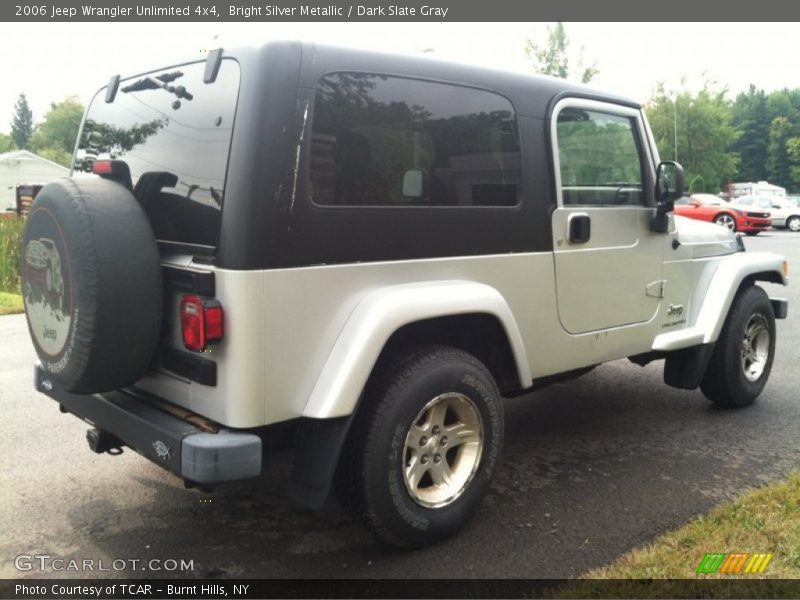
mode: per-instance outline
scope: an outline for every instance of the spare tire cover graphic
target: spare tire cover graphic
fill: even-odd
[[[77,316],[77,306],[75,302],[69,252],[62,230],[52,212],[45,207],[38,207],[29,216],[25,234],[22,260],[24,304],[31,333],[38,347],[47,358],[43,360],[43,365],[48,372],[61,373],[68,362],[74,342],[72,333]]]

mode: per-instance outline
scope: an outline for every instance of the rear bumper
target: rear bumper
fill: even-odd
[[[160,466],[189,481],[202,484],[220,483],[258,476],[261,472],[262,440],[257,434],[222,429],[212,434],[189,422],[149,404],[146,399],[126,390],[90,395],[73,394],[55,389],[44,371],[37,365],[35,369],[35,389],[60,403],[62,408],[101,430],[114,435],[131,448]]]

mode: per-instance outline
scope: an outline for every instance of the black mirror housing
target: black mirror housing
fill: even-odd
[[[659,204],[668,202],[671,203],[683,196],[684,182],[684,174],[682,166],[678,163],[674,161],[662,161],[658,166],[656,174],[656,199]]]
[[[662,161],[658,166],[656,173],[656,184],[655,195],[657,202],[657,209],[650,225],[652,231],[663,233],[667,233],[669,223],[668,214],[674,210],[674,201],[683,196],[684,182],[684,175],[682,166],[674,161]]]

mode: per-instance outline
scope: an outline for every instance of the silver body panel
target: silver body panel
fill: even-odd
[[[136,386],[180,405],[230,427],[254,427],[301,417],[328,418],[349,414],[356,407],[363,385],[386,341],[398,327],[410,322],[449,314],[486,313],[497,317],[507,333],[521,380],[529,385],[538,378],[648,351],[672,350],[715,340],[739,282],[749,273],[780,270],[782,257],[770,254],[740,253],[694,260],[687,249],[663,264],[664,298],[648,299],[644,285],[638,290],[641,300],[658,307],[647,321],[573,335],[564,328],[559,318],[554,253],[542,253],[329,266],[257,271],[235,271],[216,269],[217,295],[226,311],[226,339],[204,356],[218,362],[218,384],[213,387],[192,383],[167,372],[151,373]],[[670,305],[685,306],[683,322],[668,313]],[[667,247],[678,229],[660,238]],[[172,339],[176,348],[182,344],[177,326]],[[621,297],[631,293],[623,282],[617,289]],[[605,305],[597,304],[593,310],[602,317]],[[171,309],[177,312],[177,296]]]

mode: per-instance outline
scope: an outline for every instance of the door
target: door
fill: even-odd
[[[655,212],[653,159],[650,154],[644,124],[639,110],[609,103],[570,98],[559,102],[554,108],[551,123],[557,205],[552,217],[558,311],[562,326],[570,333],[576,334],[644,323],[652,319],[658,310],[662,288],[663,234],[650,232],[650,222]]]

